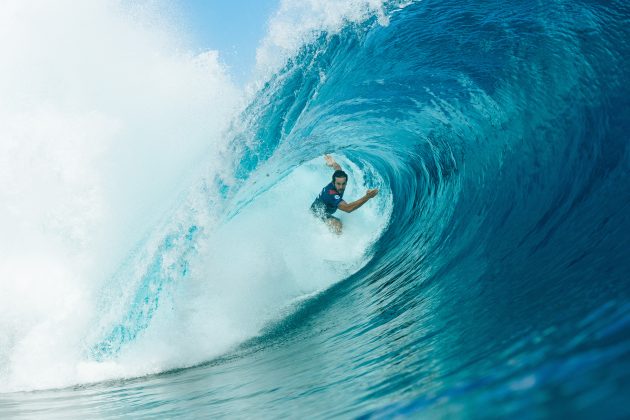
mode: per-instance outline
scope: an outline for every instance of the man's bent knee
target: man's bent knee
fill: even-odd
[[[326,221],[327,224],[332,231],[337,234],[341,234],[342,230],[342,222],[338,219],[334,217],[329,217]]]

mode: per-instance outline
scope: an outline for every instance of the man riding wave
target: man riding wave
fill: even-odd
[[[342,228],[342,221],[332,215],[338,209],[350,213],[359,208],[368,201],[379,193],[379,189],[368,189],[365,195],[357,200],[349,203],[343,200],[343,196],[348,180],[348,175],[344,172],[339,164],[329,155],[324,156],[327,165],[335,170],[332,176],[332,182],[325,186],[319,195],[311,205],[311,210],[314,215],[322,220],[337,234],[341,234]]]

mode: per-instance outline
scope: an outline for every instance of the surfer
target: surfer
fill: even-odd
[[[368,189],[365,195],[359,199],[350,203],[343,200],[343,195],[347,184],[348,176],[342,169],[340,165],[329,155],[324,156],[327,165],[335,170],[332,176],[332,182],[325,186],[319,195],[311,205],[311,212],[326,223],[333,232],[341,235],[342,227],[342,221],[332,215],[337,209],[350,213],[359,208],[369,200],[377,195],[379,191],[378,189]]]

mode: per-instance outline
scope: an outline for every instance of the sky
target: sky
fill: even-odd
[[[232,77],[237,84],[244,84],[248,79],[255,63],[256,51],[259,42],[266,33],[268,20],[279,7],[279,0],[177,0],[177,6],[181,15],[183,25],[192,37],[193,41],[200,50],[215,49],[219,51],[221,61],[226,64]]]

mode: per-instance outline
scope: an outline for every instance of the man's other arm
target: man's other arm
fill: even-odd
[[[350,203],[346,203],[345,201],[341,201],[338,206],[338,209],[348,213],[350,213],[359,208],[372,198],[378,194],[378,189],[369,189],[363,197],[355,201]]]
[[[326,161],[326,165],[334,169],[335,170],[341,170],[341,166],[329,155],[324,155],[325,161]]]

